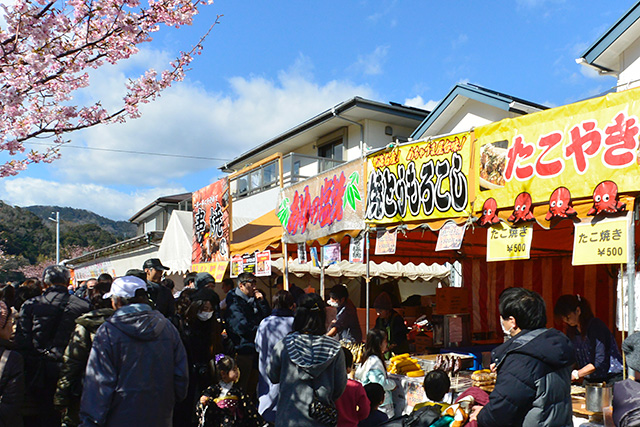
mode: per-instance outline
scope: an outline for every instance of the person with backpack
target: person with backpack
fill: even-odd
[[[88,301],[69,294],[67,287],[70,281],[70,271],[62,265],[53,265],[46,268],[43,273],[44,293],[28,300],[21,306],[15,336],[16,348],[24,357],[26,389],[24,412],[24,426],[60,426],[60,413],[54,408],[53,399],[63,359],[63,355],[75,326],[75,320],[81,315],[90,311],[90,305]]]

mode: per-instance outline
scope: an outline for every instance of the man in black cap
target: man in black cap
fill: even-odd
[[[143,265],[143,269],[146,274],[146,280],[148,285],[147,290],[157,310],[161,312],[166,317],[172,317],[175,313],[175,302],[171,291],[167,288],[159,284],[162,278],[163,271],[169,270],[169,268],[163,266],[158,258],[152,258],[146,260]]]

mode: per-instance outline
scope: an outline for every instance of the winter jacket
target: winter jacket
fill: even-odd
[[[8,341],[0,338],[0,354],[6,351],[8,353],[5,366],[0,377],[0,427],[22,427],[23,423],[22,417],[20,410],[24,397],[25,386],[24,381],[24,368],[22,356],[17,351],[12,351],[13,345]]]
[[[310,418],[309,413],[309,406],[316,390],[318,398],[325,403],[334,402],[341,396],[346,386],[347,378],[344,354],[338,341],[328,337],[305,334],[294,332],[286,337],[275,346],[267,371],[268,376],[272,383],[280,385],[280,394],[278,402],[275,426],[303,427],[308,426],[322,426],[319,422]]]
[[[226,298],[227,304],[227,309],[225,313],[225,317],[228,335],[235,347],[235,351],[239,354],[251,354],[255,353],[255,339],[257,330],[259,325],[262,320],[271,314],[271,309],[268,302],[263,298],[259,300],[247,297],[238,287],[228,293]]]
[[[45,290],[42,295],[27,300],[21,307],[15,337],[16,348],[22,355],[24,359],[26,388],[29,408],[40,412],[43,404],[48,409],[53,410],[53,399],[64,352],[74,329],[76,318],[90,310],[90,306],[88,302],[80,298],[70,295],[66,287],[58,285],[53,285]]]
[[[68,425],[79,425],[79,406],[82,393],[82,382],[94,337],[98,329],[115,311],[111,308],[103,308],[84,314],[76,319],[76,326],[65,352],[56,391],[54,398],[54,405],[59,408],[67,408],[64,422]]]
[[[346,388],[342,395],[336,401],[336,408],[338,412],[338,420],[337,427],[357,427],[360,421],[364,420],[369,416],[371,405],[362,384],[354,380],[348,379]]]
[[[279,393],[279,386],[276,384],[272,384],[267,375],[267,368],[274,346],[281,340],[292,331],[292,327],[294,315],[291,310],[274,309],[271,316],[269,316],[262,321],[258,328],[255,341],[256,349],[259,354],[259,381],[258,386],[259,406],[258,410],[265,420],[269,422],[275,422],[276,410]]]
[[[389,418],[393,418],[395,414],[392,392],[396,387],[396,383],[388,377],[385,366],[380,358],[374,355],[368,357],[365,361],[356,371],[355,378],[364,385],[371,383],[377,383],[381,385],[385,392],[385,397],[379,409],[387,414]]]
[[[175,301],[172,292],[166,287],[154,282],[147,281],[147,291],[152,301],[155,305],[155,308],[162,313],[165,317],[170,318],[175,315]]]
[[[480,411],[477,421],[479,426],[495,427],[506,426],[572,426],[572,406],[570,394],[571,381],[570,376],[572,366],[575,361],[573,345],[565,335],[554,329],[539,329],[531,331],[525,330],[492,351],[492,361],[496,364],[497,379],[494,391],[490,395],[489,403]]]
[[[616,427],[628,427],[640,425],[640,383],[630,379],[617,382],[613,385],[613,397],[612,401],[613,413],[613,420]]]
[[[97,330],[89,357],[83,388],[80,411],[81,426],[155,426],[171,427],[174,403],[185,398],[188,385],[188,370],[186,352],[175,327],[162,314],[145,304],[132,304],[120,308]]]
[[[381,317],[376,318],[375,328],[386,332],[389,346],[389,351],[384,355],[387,359],[391,357],[392,353],[399,354],[408,353],[409,349],[407,337],[407,327],[402,316],[399,315],[395,310],[391,310],[391,315],[388,320]]]
[[[229,389],[225,397],[229,397],[235,402],[235,407],[227,407],[224,403],[219,406],[215,399],[221,397],[222,387],[218,383],[207,388],[202,395],[211,399],[208,404],[204,405],[198,400],[196,410],[200,423],[200,427],[261,427],[265,422],[256,410],[255,402],[244,393],[241,388],[234,385]]]

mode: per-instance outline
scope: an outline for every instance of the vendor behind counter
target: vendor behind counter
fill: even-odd
[[[375,328],[383,331],[387,334],[388,348],[384,355],[386,359],[389,359],[393,353],[398,354],[409,353],[409,347],[407,337],[407,329],[403,317],[393,309],[390,296],[386,292],[382,292],[374,301],[374,308],[378,316],[375,324]]]

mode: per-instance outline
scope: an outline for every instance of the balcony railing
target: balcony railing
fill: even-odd
[[[256,194],[270,189],[279,186],[279,160],[277,158],[268,162],[261,164],[238,175],[230,178],[230,186],[231,194],[234,200]],[[282,174],[283,186],[296,183],[316,175],[346,162],[326,158],[306,155],[295,153],[290,153],[282,157]]]

